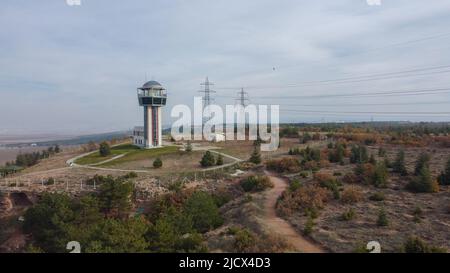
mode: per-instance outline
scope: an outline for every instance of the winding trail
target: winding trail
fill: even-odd
[[[280,178],[267,173],[270,179],[274,185],[274,187],[266,192],[266,197],[264,205],[264,210],[265,212],[263,218],[265,223],[271,231],[283,238],[299,252],[304,253],[322,253],[326,252],[323,248],[304,237],[300,234],[285,220],[277,216],[276,211],[276,204],[279,197],[286,190],[288,185],[284,180]]]

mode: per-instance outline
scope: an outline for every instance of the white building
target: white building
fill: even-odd
[[[221,142],[225,141],[225,134],[223,133],[214,133],[212,140],[214,142]]]
[[[145,147],[144,129],[144,127],[142,126],[135,126],[133,130],[133,144],[140,147]]]

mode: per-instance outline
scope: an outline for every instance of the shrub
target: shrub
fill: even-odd
[[[438,180],[441,185],[450,185],[450,158],[449,158],[446,164],[445,170],[441,173]]]
[[[330,166],[330,161],[326,160],[327,159],[323,159],[319,161],[319,167],[321,168],[325,168]]]
[[[413,214],[414,218],[414,222],[418,223],[422,221],[421,220],[423,213],[422,209],[418,206],[414,209]]]
[[[352,208],[349,209],[342,213],[341,217],[339,218],[343,221],[348,221],[352,220],[356,217],[356,213],[354,209]]]
[[[248,203],[253,201],[253,199],[252,195],[247,193],[246,195],[245,193],[244,202],[244,203]]]
[[[163,164],[162,160],[160,158],[156,158],[153,163],[153,167],[156,168],[161,168]]]
[[[411,191],[418,193],[431,193],[438,192],[439,190],[439,186],[436,180],[433,180],[431,176],[430,171],[428,167],[424,166],[417,177],[415,177],[408,183],[407,188]]]
[[[381,202],[379,201],[384,201],[385,199],[385,195],[381,192],[377,192],[373,194],[369,197],[369,200],[374,201]]]
[[[238,228],[235,231],[235,241],[234,246],[237,252],[240,253],[244,253],[248,251],[248,249],[254,246],[256,240],[255,237],[251,231],[245,228],[244,229]]]
[[[390,159],[386,157],[384,160],[384,163],[387,168],[393,168],[393,163],[390,162],[392,161],[388,160]]]
[[[305,185],[292,192],[287,191],[283,193],[277,205],[277,207],[282,214],[288,215],[295,211],[301,210],[306,213],[309,213],[313,211],[317,211],[325,206],[330,197],[330,193],[327,189],[313,185]]]
[[[55,183],[55,179],[51,177],[50,178],[49,177],[45,183],[45,185],[54,185]]]
[[[216,205],[220,208],[221,207],[225,204],[231,201],[232,197],[227,192],[222,191],[212,194],[212,196]]]
[[[305,235],[309,235],[313,232],[314,224],[315,226],[313,218],[310,216],[309,216],[306,222],[304,227],[303,232]]]
[[[377,187],[382,188],[383,188],[387,187],[388,181],[388,173],[387,168],[384,163],[385,162],[381,162],[377,164],[372,178],[372,184]]]
[[[98,186],[102,184],[105,181],[106,177],[101,175],[95,174],[94,176],[86,180],[86,185],[90,185],[91,186],[95,185]]]
[[[191,143],[192,142],[188,141],[186,147],[185,146],[185,151],[189,153],[190,152],[192,152],[193,148]]]
[[[377,225],[381,227],[390,225],[389,224],[389,221],[385,210],[383,207],[379,212],[378,214]]]
[[[375,158],[374,154],[371,154],[370,158],[369,159],[369,163],[374,164],[378,163],[377,162]]]
[[[370,253],[370,250],[367,249],[367,244],[362,242],[359,242],[356,246],[352,251],[352,253]]]
[[[128,214],[132,206],[131,199],[134,188],[134,184],[123,179],[119,178],[114,179],[112,176],[108,175],[108,176],[103,178],[102,182],[99,188],[99,191],[97,196],[101,210],[107,215],[115,215],[119,217]]]
[[[267,176],[249,176],[241,181],[240,184],[242,188],[245,192],[255,192],[262,191],[268,188],[272,188],[273,184]]]
[[[383,147],[379,147],[378,152],[378,156],[381,157],[385,157],[386,155],[386,151]]]
[[[407,239],[403,245],[403,251],[406,253],[445,253],[446,251],[445,249],[432,246],[429,245],[421,239],[418,237],[412,236]]]
[[[299,137],[299,139],[300,143],[305,144],[310,141],[312,140],[312,139],[311,135],[307,132],[304,132],[302,136]]]
[[[168,190],[171,191],[175,192],[179,192],[183,189],[184,185],[185,184],[181,181],[175,181],[177,182],[173,182],[168,185]]]
[[[338,143],[337,143],[335,148],[329,152],[328,158],[330,162],[339,163],[343,164],[344,162],[344,158],[345,150],[342,144]]]
[[[363,195],[361,191],[355,187],[346,187],[342,193],[341,199],[343,203],[352,204],[359,202],[363,199]]]
[[[340,197],[339,184],[336,179],[332,176],[326,173],[316,173],[314,177],[316,181],[318,181],[320,186],[325,188],[332,192],[335,199],[339,199]]]
[[[405,154],[403,150],[401,150],[398,154],[395,161],[393,165],[393,171],[400,174],[400,175],[405,176],[408,174],[405,165]]]
[[[416,163],[415,169],[414,172],[415,175],[420,175],[422,171],[423,168],[425,167],[429,169],[430,156],[428,154],[424,153],[422,153],[419,157]]]
[[[299,152],[299,153],[302,157],[304,162],[309,161],[314,161],[319,162],[321,159],[321,153],[319,149],[311,149],[308,145],[307,147]]]
[[[259,147],[255,146],[253,151],[250,157],[249,161],[255,164],[260,164],[261,162],[261,156],[258,150],[258,148]]]
[[[271,160],[266,163],[266,165],[267,169],[275,171],[279,173],[288,172],[296,172],[300,170],[300,165],[298,161],[296,159],[292,158],[283,158],[281,159]]]
[[[371,184],[377,187],[387,187],[388,179],[388,171],[386,166],[384,162],[379,162],[376,166],[370,163],[358,164],[354,171],[355,175],[359,176],[359,181],[363,181],[366,184]]]
[[[290,148],[288,152],[289,155],[300,155],[301,153],[298,147],[294,147],[296,148]]]
[[[309,172],[304,171],[299,174],[301,176],[299,177],[305,178],[309,177]]]
[[[139,175],[135,172],[130,172],[123,176],[125,179],[137,178],[138,176]]]
[[[223,160],[223,156],[220,154],[219,154],[216,161],[216,165],[218,165],[219,166],[224,164]]]
[[[338,182],[335,180],[330,180],[322,182],[321,181],[320,186],[321,186],[327,189],[333,193],[334,200],[335,199],[340,199],[340,194]]]
[[[352,173],[348,173],[347,175],[346,173],[342,179],[342,181],[346,183],[353,184],[358,183],[360,180],[358,176]]]
[[[218,226],[222,225],[223,221],[222,217],[220,216],[218,208],[214,201],[213,197],[207,193],[201,191],[197,191],[192,194],[187,200],[184,206],[184,211],[187,216],[191,217],[194,228],[200,232],[205,232],[218,227]]]
[[[319,170],[319,167],[317,162],[315,161],[308,161],[303,163],[303,169],[312,171],[316,171]]]
[[[355,175],[359,176],[359,180],[367,184],[371,184],[373,180],[372,180],[374,176],[376,166],[373,166],[375,165],[368,163],[364,163],[366,164],[358,164],[354,171]]]
[[[111,152],[109,144],[107,142],[103,142],[100,144],[99,151],[100,155],[103,157],[105,157],[111,154]]]
[[[295,179],[291,181],[289,187],[289,191],[293,192],[297,190],[297,189],[301,187],[301,182],[299,180]]]
[[[215,159],[211,152],[210,151],[206,151],[201,160],[200,163],[202,167],[209,167],[215,165]]]
[[[351,148],[351,152],[350,161],[352,163],[367,163],[369,158],[368,157],[367,147],[360,145],[356,145]]]

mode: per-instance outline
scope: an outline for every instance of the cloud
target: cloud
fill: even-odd
[[[450,5],[449,1],[383,1],[381,6],[368,6],[364,0],[328,1],[255,1],[220,0],[212,2],[207,0],[175,1],[135,1],[126,4],[122,1],[84,0],[79,7],[66,6],[65,1],[26,1],[8,0],[2,2],[0,13],[0,112],[2,119],[0,129],[63,132],[81,132],[125,129],[141,122],[142,114],[137,104],[135,89],[147,78],[153,78],[164,84],[169,91],[169,104],[165,111],[165,124],[169,123],[168,112],[174,104],[191,102],[194,95],[199,95],[200,82],[208,75],[219,92],[216,101],[221,104],[235,102],[232,98],[237,90],[226,90],[221,87],[257,86],[281,86],[277,90],[260,88],[248,89],[252,103],[264,102],[257,97],[274,94],[285,95],[333,94],[347,92],[372,92],[385,90],[442,87],[447,84],[449,73],[374,81],[296,88],[281,88],[288,84],[405,70],[412,68],[450,64],[448,46],[449,36],[426,40],[421,38],[448,33]],[[310,121],[347,119],[352,120],[370,119],[370,116],[352,115],[341,117],[330,115],[282,113],[281,121]],[[449,105],[423,105],[352,107],[356,111],[408,111],[418,109],[422,111],[444,111]],[[337,104],[332,110],[343,111],[339,103],[362,103],[385,102],[385,98],[372,97],[327,100]],[[391,97],[389,103],[436,101],[448,99],[448,94],[426,97]],[[447,117],[414,117],[380,116],[384,119],[443,120]],[[289,103],[308,104],[320,102],[295,100]],[[272,100],[283,107],[287,100]],[[318,106],[313,109],[326,110]]]

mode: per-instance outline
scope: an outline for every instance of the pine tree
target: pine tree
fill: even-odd
[[[163,164],[162,160],[160,158],[156,158],[153,163],[153,167],[156,168],[161,168]]]
[[[423,193],[431,193],[438,192],[439,190],[439,186],[437,182],[438,181],[433,180],[429,169],[427,166],[423,166],[417,177],[413,178],[413,179],[407,186],[408,189],[414,192]]]
[[[445,169],[441,174],[439,177],[439,183],[442,185],[450,185],[450,158],[449,158],[446,164],[446,168]]]
[[[367,148],[364,146],[353,146],[351,150],[350,162],[353,163],[367,163],[369,158],[368,159],[368,155]]]
[[[379,226],[387,226],[389,225],[389,221],[385,210],[383,207],[382,210],[381,208],[378,215],[377,224]]]
[[[373,164],[374,166],[377,162],[375,158],[374,155],[374,154],[371,154],[369,161],[369,163]]]
[[[377,164],[373,177],[373,183],[376,187],[383,188],[387,187],[388,181],[388,172],[384,162],[381,162]]]
[[[220,154],[219,154],[216,161],[216,165],[219,165],[217,166],[223,165],[224,161],[223,163],[223,156]]]
[[[193,149],[192,145],[190,141],[188,141],[185,149],[186,152],[191,152]]]
[[[215,163],[215,159],[211,152],[210,151],[206,151],[206,152],[203,156],[200,162],[201,166],[204,167],[209,167],[214,165]]]
[[[405,176],[407,175],[407,171],[405,165],[405,154],[403,150],[401,150],[397,155],[396,160],[393,165],[393,171],[400,174],[400,175]]]
[[[254,149],[249,160],[251,162],[255,164],[260,164],[261,162],[261,156],[257,148],[258,147],[254,147]]]
[[[330,151],[329,156],[329,161],[332,162],[344,164],[344,148],[342,144],[338,143],[337,142],[336,147],[333,151]]]
[[[99,152],[101,156],[105,157],[111,154],[111,152],[109,144],[106,142],[102,142],[100,145]]]
[[[416,163],[414,174],[416,175],[420,175],[421,172],[424,167],[428,168],[429,170],[429,165],[430,157],[428,154],[424,153],[422,153],[419,157]]]

